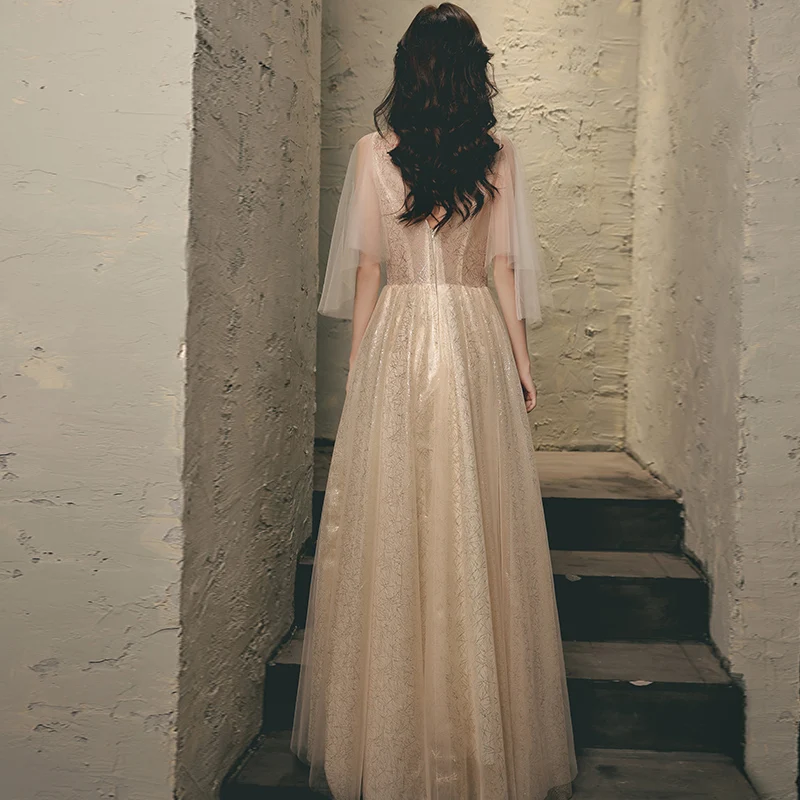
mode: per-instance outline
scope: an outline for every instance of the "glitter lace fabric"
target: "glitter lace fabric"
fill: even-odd
[[[387,223],[386,281],[359,347],[333,451],[316,550],[291,743],[291,750],[310,765],[310,786],[340,800],[567,800],[577,771],[551,565],[532,438],[507,330],[488,287],[485,261],[487,214],[483,212],[463,225],[447,225],[436,235],[425,222],[408,228]],[[398,208],[405,194],[399,172],[389,159],[386,140],[372,133],[369,141],[382,212]]]

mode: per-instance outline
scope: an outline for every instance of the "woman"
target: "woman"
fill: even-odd
[[[526,342],[526,322],[540,323],[542,306],[551,303],[525,201],[522,170],[509,137],[495,134],[492,99],[498,91],[487,74],[490,55],[472,18],[456,5],[444,3],[420,10],[397,46],[393,86],[374,114],[377,131],[361,138],[352,151],[335,223],[319,312],[353,320],[352,354],[346,396],[332,458],[317,543],[291,747],[310,767],[310,785],[340,800],[550,800],[571,797],[576,767],[549,551],[527,412],[537,404]],[[500,309],[486,283],[492,270]],[[387,283],[379,294],[382,263]]]

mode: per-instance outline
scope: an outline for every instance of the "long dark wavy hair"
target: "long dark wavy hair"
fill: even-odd
[[[487,179],[500,146],[489,133],[496,123],[492,100],[499,92],[488,70],[493,53],[489,52],[472,17],[457,5],[445,1],[438,6],[427,5],[418,12],[397,45],[392,86],[373,114],[375,126],[382,136],[381,122],[385,122],[398,138],[398,143],[389,153],[393,163],[399,167],[407,190],[403,211],[397,218],[409,225],[423,221],[439,206],[446,211],[435,227],[437,231],[458,213],[463,221],[480,211],[488,195],[494,196],[497,188]]]

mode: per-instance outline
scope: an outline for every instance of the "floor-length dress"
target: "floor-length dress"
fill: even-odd
[[[435,233],[426,222],[407,227],[393,219],[405,196],[403,180],[387,153],[394,143],[373,132],[359,142],[371,196],[359,207],[349,175],[339,208],[339,235],[354,214],[370,215],[378,205],[386,280],[358,350],[335,441],[316,548],[291,747],[310,767],[310,785],[341,800],[560,800],[571,797],[576,764],[549,550],[531,433],[507,329],[487,283],[486,251],[492,212],[490,203],[476,216]]]

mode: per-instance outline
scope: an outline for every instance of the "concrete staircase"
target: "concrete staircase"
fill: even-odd
[[[580,772],[575,785],[575,800],[676,800],[681,799],[754,800],[757,796],[741,772],[743,728],[743,696],[740,688],[723,669],[708,639],[708,588],[702,573],[681,549],[683,521],[677,496],[624,453],[578,452],[540,452],[537,459],[546,514]],[[330,457],[330,446],[319,448],[315,487],[314,535],[297,565],[295,627],[291,636],[267,664],[263,731],[225,781],[222,800],[235,800],[321,797],[308,789],[308,770],[289,750],[289,732],[292,725],[315,542]]]

